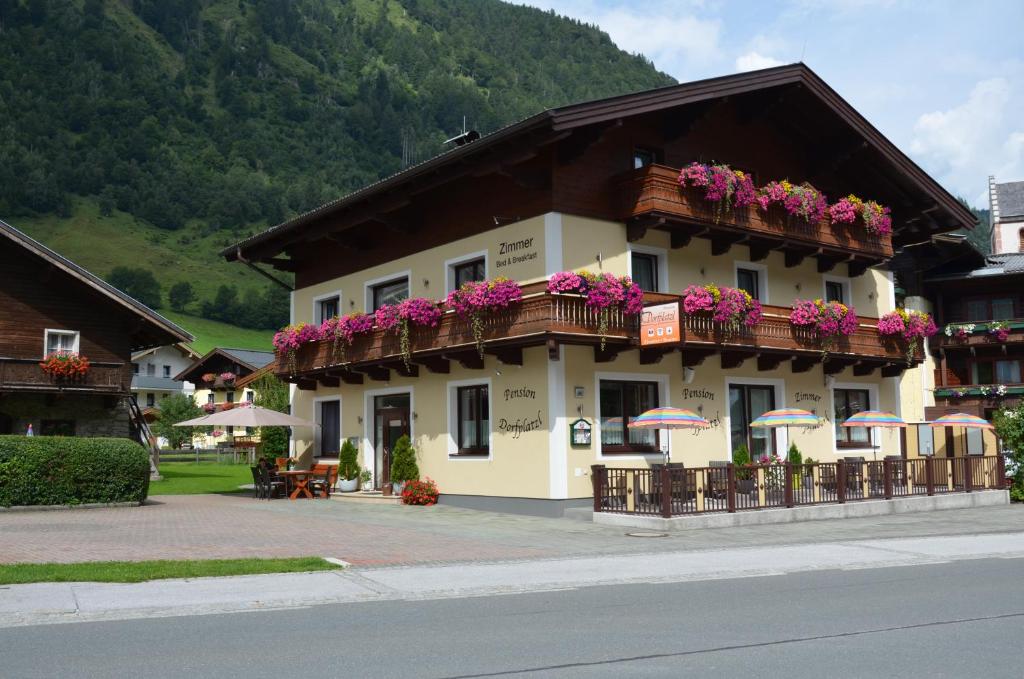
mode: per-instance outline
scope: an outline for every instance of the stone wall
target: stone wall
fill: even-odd
[[[127,400],[121,397],[75,394],[10,394],[0,394],[0,433],[25,434],[31,422],[35,434],[43,434],[43,420],[74,422],[74,436],[130,438],[129,414]]]

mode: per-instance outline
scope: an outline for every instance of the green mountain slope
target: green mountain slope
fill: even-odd
[[[214,254],[223,245],[435,154],[464,123],[485,133],[550,106],[670,84],[646,59],[624,53],[595,28],[539,10],[484,0],[0,0],[0,216],[104,276],[117,264],[151,269],[162,286],[164,300],[171,285],[187,279],[199,293],[189,312],[251,325],[275,325],[285,305],[277,292],[274,317],[247,318],[241,304],[211,303],[220,285],[237,285],[240,298],[267,289],[266,281],[244,267],[223,263]]]

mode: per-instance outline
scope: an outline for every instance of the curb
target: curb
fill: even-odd
[[[145,501],[132,501],[108,503],[95,503],[73,504],[51,505],[36,505],[22,506],[0,507],[0,513],[13,512],[32,512],[86,509],[116,508],[131,507],[138,507],[145,504]]]

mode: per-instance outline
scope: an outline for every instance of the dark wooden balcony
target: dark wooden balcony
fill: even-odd
[[[852,366],[856,375],[867,375],[880,368],[885,376],[895,376],[908,366],[904,346],[878,336],[877,319],[864,319],[854,335],[840,339],[827,348],[811,333],[792,327],[788,320],[789,307],[765,306],[763,320],[755,328],[735,330],[713,322],[709,316],[684,316],[681,346],[640,349],[641,363],[659,363],[678,351],[684,366],[695,366],[718,354],[723,368],[733,368],[750,359],[756,359],[761,370],[771,370],[791,361],[794,372],[804,372],[825,360],[825,372],[831,374]],[[296,354],[293,374],[286,356],[278,355],[275,373],[306,388],[315,388],[316,382],[333,387],[342,382],[360,384],[367,378],[386,382],[392,370],[402,375],[416,376],[422,368],[432,372],[448,373],[451,360],[471,369],[483,369],[469,322],[447,311],[437,328],[413,328],[410,334],[411,365],[407,368],[402,360],[398,335],[377,330],[357,338],[342,356],[328,339],[302,346]],[[485,318],[484,336],[485,352],[508,364],[522,365],[524,347],[547,346],[551,358],[557,358],[559,344],[592,346],[596,363],[611,362],[620,352],[639,349],[639,318],[613,313],[604,339],[598,333],[598,316],[580,296],[547,294],[544,282],[525,286],[522,302]],[[650,304],[679,300],[679,296],[647,292],[645,301]],[[922,360],[920,350],[913,360]]]
[[[988,331],[988,324],[992,321],[972,321],[975,325],[975,331],[965,337],[960,337],[955,334],[951,336],[946,336],[944,327],[935,335],[931,339],[931,346],[936,349],[951,350],[961,349],[968,350],[983,347],[990,347],[1004,345],[1024,344],[1024,319],[1010,319],[1008,329],[1009,333],[1006,340],[1002,342]]]
[[[128,364],[123,363],[91,362],[88,372],[80,378],[68,379],[52,377],[40,368],[40,359],[28,359],[0,358],[0,392],[12,391],[50,393],[64,392],[106,394],[128,394],[131,376]]]
[[[678,183],[679,169],[658,165],[651,165],[617,176],[612,185],[614,206],[618,219],[627,223],[629,240],[637,240],[651,227],[671,232],[673,247],[684,247],[694,236],[711,239],[713,255],[725,254],[734,244],[747,244],[753,261],[765,258],[771,250],[784,251],[786,267],[796,266],[811,255],[818,260],[818,270],[823,273],[830,271],[838,264],[845,263],[851,276],[860,275],[868,267],[885,261],[893,255],[891,237],[868,234],[860,222],[848,225],[832,225],[827,218],[816,224],[790,218],[782,211],[774,208],[766,213],[755,206],[735,209],[717,217],[713,208],[695,188],[681,188]]]

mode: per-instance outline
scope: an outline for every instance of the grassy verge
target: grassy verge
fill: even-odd
[[[341,567],[318,557],[299,557],[294,558],[260,559],[238,559],[183,561],[165,560],[134,562],[115,561],[107,562],[88,562],[64,564],[56,563],[32,563],[0,565],[0,585],[20,584],[44,582],[119,582],[130,583],[172,578],[187,578],[332,570]]]
[[[162,462],[159,469],[164,480],[150,482],[149,496],[241,492],[251,492],[238,490],[240,485],[252,483],[252,474],[248,464],[229,464],[182,462]]]

